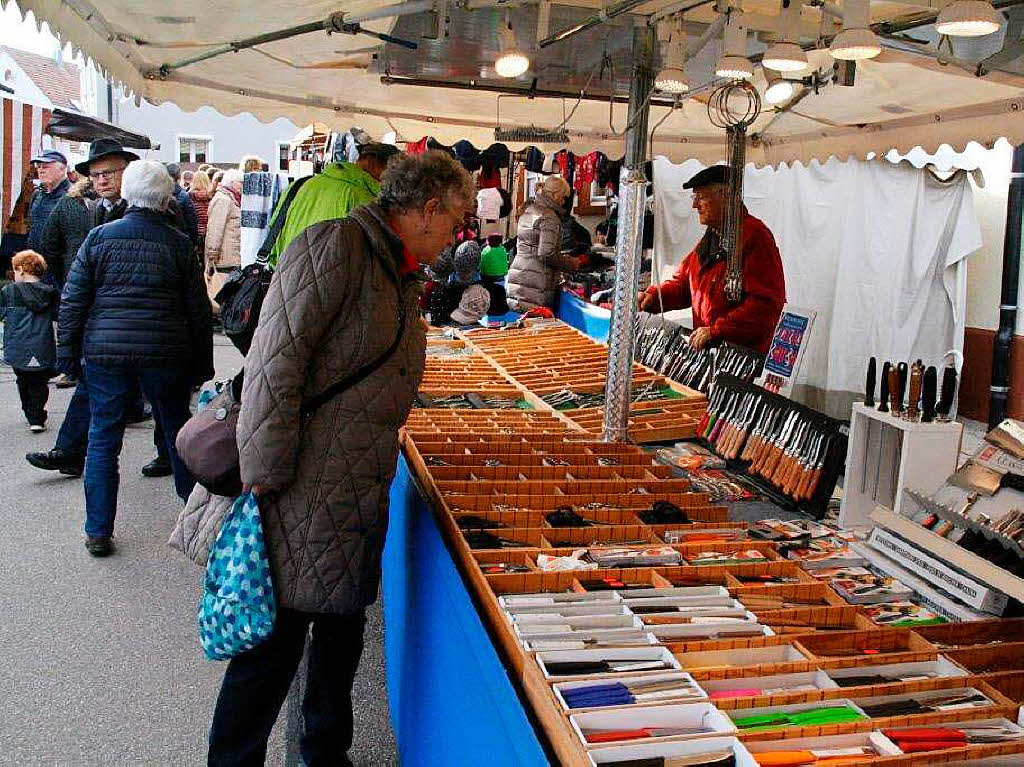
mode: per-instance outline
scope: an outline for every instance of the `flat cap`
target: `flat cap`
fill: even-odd
[[[728,183],[731,175],[731,170],[728,165],[718,164],[706,168],[698,172],[683,184],[683,189],[689,190],[698,188],[715,183]]]
[[[68,162],[64,154],[56,150],[44,150],[31,159],[30,163],[40,163],[59,162],[67,166]]]

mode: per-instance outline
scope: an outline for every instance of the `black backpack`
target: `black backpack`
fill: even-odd
[[[287,212],[298,191],[311,175],[295,180],[288,190],[280,210],[271,225],[265,240],[258,252],[254,263],[236,270],[230,274],[215,299],[221,310],[220,318],[226,335],[243,355],[247,354],[257,327],[261,309],[271,281],[272,271],[269,265],[269,255],[284,225]]]

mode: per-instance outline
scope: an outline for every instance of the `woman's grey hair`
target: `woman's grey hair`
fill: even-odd
[[[244,182],[244,176],[243,171],[236,169],[229,169],[225,171],[220,183],[224,185],[228,186],[235,182],[242,183]]]
[[[398,213],[422,210],[430,199],[437,199],[447,211],[460,213],[473,208],[475,203],[475,191],[472,179],[461,163],[448,154],[434,150],[413,156],[404,153],[392,159],[381,177],[379,203],[386,211]]]
[[[173,191],[173,181],[162,163],[152,160],[136,160],[126,167],[122,176],[121,193],[128,205],[155,210],[163,210]]]

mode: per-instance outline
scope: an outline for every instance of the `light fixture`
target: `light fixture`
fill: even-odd
[[[666,23],[663,28],[667,33],[663,32],[661,45],[662,57],[662,67],[655,80],[655,88],[665,93],[677,95],[688,91],[689,87],[684,70],[686,57],[685,50],[686,37],[680,19],[670,24]]]
[[[987,35],[998,31],[1002,25],[1002,17],[987,0],[955,0],[941,10],[937,18],[935,27],[937,32],[942,35],[969,37]]]
[[[495,72],[502,78],[513,78],[521,76],[529,69],[530,63],[529,59],[516,44],[515,35],[507,14],[499,30],[500,54],[494,65]]]
[[[717,63],[715,73],[717,77],[731,79],[752,79],[754,73],[753,66],[747,57],[747,27],[742,12],[733,9],[729,14],[723,34],[723,43],[722,54]]]
[[[795,83],[778,75],[767,75],[767,86],[764,94],[766,101],[772,104],[781,104],[790,100],[793,96],[795,92]]]
[[[829,50],[833,57],[840,60],[860,60],[873,58],[881,53],[881,46],[875,33],[870,28],[870,13],[869,0],[844,0],[843,11],[843,29],[834,39]]]
[[[804,70],[808,65],[807,55],[798,44],[800,37],[800,22],[801,0],[782,0],[777,29],[776,41],[764,54],[762,61],[762,66],[782,72],[794,72]]]

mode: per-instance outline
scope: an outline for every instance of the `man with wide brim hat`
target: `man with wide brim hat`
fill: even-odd
[[[682,186],[693,191],[693,208],[697,210],[701,224],[708,228],[696,247],[682,261],[672,278],[641,293],[639,299],[640,310],[654,312],[692,308],[694,330],[690,337],[690,344],[699,349],[714,341],[728,341],[765,354],[786,299],[783,266],[773,235],[765,224],[753,216],[742,206],[740,235],[743,291],[739,303],[730,303],[725,294],[727,259],[720,248],[731,170],[728,165],[714,165],[699,171]]]
[[[124,160],[124,166],[133,161],[139,159],[138,155],[125,150],[121,144],[113,139],[102,138],[92,142],[87,160],[76,164],[75,169],[80,175],[89,175],[92,164],[99,160],[107,158],[119,158]]]

